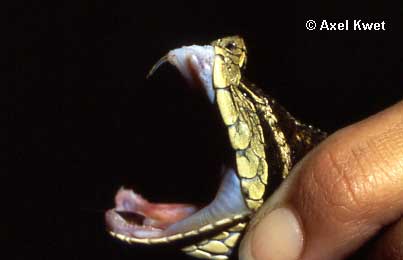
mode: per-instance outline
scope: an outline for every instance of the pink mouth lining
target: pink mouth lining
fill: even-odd
[[[121,188],[115,196],[116,209],[109,210],[106,214],[107,223],[110,231],[136,237],[150,237],[162,235],[162,231],[174,223],[179,221],[188,217],[198,210],[197,208],[189,204],[163,203],[151,203],[146,200],[140,195],[135,193],[131,190]]]

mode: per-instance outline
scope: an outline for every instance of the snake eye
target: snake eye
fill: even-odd
[[[235,50],[237,47],[236,43],[234,42],[230,42],[226,44],[225,47],[227,49],[231,51]]]

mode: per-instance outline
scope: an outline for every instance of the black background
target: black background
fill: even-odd
[[[135,188],[152,200],[164,201],[181,200],[203,201],[215,187],[221,152],[217,147],[224,142],[215,124],[204,96],[191,90],[174,69],[166,65],[150,80],[145,79],[148,70],[157,59],[171,49],[187,44],[208,44],[211,40],[233,34],[244,36],[249,52],[245,77],[261,86],[293,114],[304,121],[331,132],[364,118],[393,104],[402,98],[402,20],[402,8],[385,3],[355,3],[307,1],[281,3],[277,1],[236,3],[231,1],[214,2],[98,1],[90,2],[78,1],[30,2],[16,2],[7,8],[7,27],[3,41],[9,44],[7,51],[11,58],[5,77],[8,81],[1,96],[6,108],[1,111],[7,125],[1,129],[5,170],[1,175],[5,189],[3,209],[5,220],[0,222],[2,246],[13,253],[5,259],[190,259],[170,248],[129,247],[109,238],[104,229],[103,212],[113,206],[113,195],[121,185]],[[304,27],[307,19],[337,21],[360,19],[370,22],[385,21],[386,31],[365,32],[349,31],[309,31]],[[203,182],[207,178],[215,181]]]

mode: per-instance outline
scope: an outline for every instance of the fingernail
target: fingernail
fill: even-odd
[[[295,260],[300,257],[303,246],[303,234],[298,220],[290,209],[286,208],[279,208],[272,211],[259,222],[252,232],[250,239],[250,254],[254,260]]]

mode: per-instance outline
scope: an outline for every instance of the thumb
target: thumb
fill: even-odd
[[[363,121],[341,130],[332,135],[310,153],[294,167],[291,174],[258,212],[252,221],[240,247],[240,260],[279,260],[308,259],[342,259],[354,252],[379,231],[382,227],[398,220],[403,212],[403,136],[403,101],[392,107]]]

